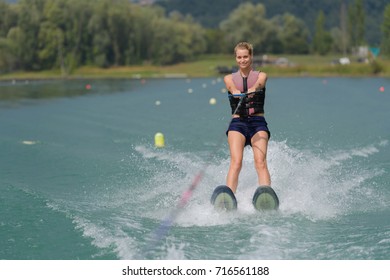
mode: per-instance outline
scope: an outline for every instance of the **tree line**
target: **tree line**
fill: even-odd
[[[316,21],[315,34],[312,39],[308,28],[303,20],[289,13],[274,16],[268,20],[266,16],[266,7],[262,4],[244,3],[231,12],[229,16],[216,28],[205,28],[188,15],[183,15],[178,12],[172,12],[167,15],[162,7],[137,5],[125,0],[22,0],[15,4],[8,4],[0,0],[0,72],[27,70],[61,69],[62,73],[69,74],[75,68],[86,65],[105,67],[142,64],[167,65],[195,59],[201,54],[214,53],[231,53],[234,45],[243,40],[252,42],[257,53],[288,54],[303,54],[314,53],[325,54],[331,52],[349,52],[353,47],[364,44],[364,32],[361,28],[364,24],[364,11],[361,0],[356,0],[352,6],[345,8],[345,17],[340,29],[328,31],[325,27],[325,16],[320,10]],[[382,26],[384,51],[389,55],[390,49],[388,40],[390,31],[390,4],[386,9]]]
[[[142,63],[169,64],[191,59],[205,52],[206,46],[203,28],[191,18],[176,14],[166,17],[162,8],[154,7],[145,7],[133,4],[126,0],[22,0],[17,4],[11,5],[0,1],[0,69],[11,71],[19,69],[28,70],[52,69],[60,67],[64,73],[69,73],[76,67],[83,65],[93,65],[103,67],[138,64]]]

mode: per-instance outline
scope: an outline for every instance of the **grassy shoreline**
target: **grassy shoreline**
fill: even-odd
[[[53,79],[92,79],[115,78],[182,78],[213,77],[224,76],[216,71],[216,67],[223,66],[232,67],[235,63],[233,56],[225,55],[208,55],[201,57],[195,61],[166,66],[143,65],[120,67],[102,68],[87,66],[76,69],[69,75],[63,75],[59,69],[31,72],[15,72],[0,75],[0,80],[30,80]],[[331,77],[335,76],[356,77],[390,77],[390,60],[378,59],[377,64],[372,64],[353,62],[348,65],[335,65],[331,63],[337,56],[292,56],[284,56],[291,62],[291,66],[286,66],[266,65],[260,69],[272,77],[299,77],[303,76],[314,77]],[[375,74],[379,68],[380,72]]]

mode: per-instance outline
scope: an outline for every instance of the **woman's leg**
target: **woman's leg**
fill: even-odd
[[[269,136],[266,131],[259,131],[252,137],[251,141],[254,157],[255,168],[258,175],[258,182],[260,186],[271,186],[271,180],[269,171],[267,165],[267,154],[268,140]]]
[[[239,175],[242,165],[244,146],[245,148],[245,137],[240,132],[234,131],[228,131],[228,141],[230,153],[230,163],[229,170],[227,176],[226,183],[229,188],[235,193],[237,188]]]

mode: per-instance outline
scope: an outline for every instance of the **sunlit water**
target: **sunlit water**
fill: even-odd
[[[0,259],[308,259],[390,259],[390,150],[390,80],[378,78],[271,78],[268,84],[266,102],[266,116],[272,135],[269,145],[268,160],[273,186],[280,199],[280,211],[265,213],[256,212],[251,203],[257,180],[253,165],[253,157],[250,148],[245,150],[244,163],[237,192],[238,210],[232,213],[217,213],[208,202],[213,189],[224,182],[229,163],[225,131],[229,123],[229,106],[222,79],[180,79],[7,82],[0,83]],[[181,197],[202,170],[204,175],[184,208],[176,210]],[[154,135],[157,131],[165,135],[165,148],[154,148]],[[208,104],[211,97],[218,101],[215,105]],[[160,230],[167,221],[173,224]]]

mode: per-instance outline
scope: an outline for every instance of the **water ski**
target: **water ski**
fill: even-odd
[[[225,185],[219,185],[214,191],[211,197],[211,202],[214,206],[215,209],[219,211],[227,211],[236,210],[237,208],[237,201],[234,194],[230,188]]]
[[[260,211],[265,210],[277,210],[279,206],[279,201],[278,197],[275,192],[271,187],[267,186],[259,186],[256,190],[254,194],[252,202],[255,208],[256,209]]]

